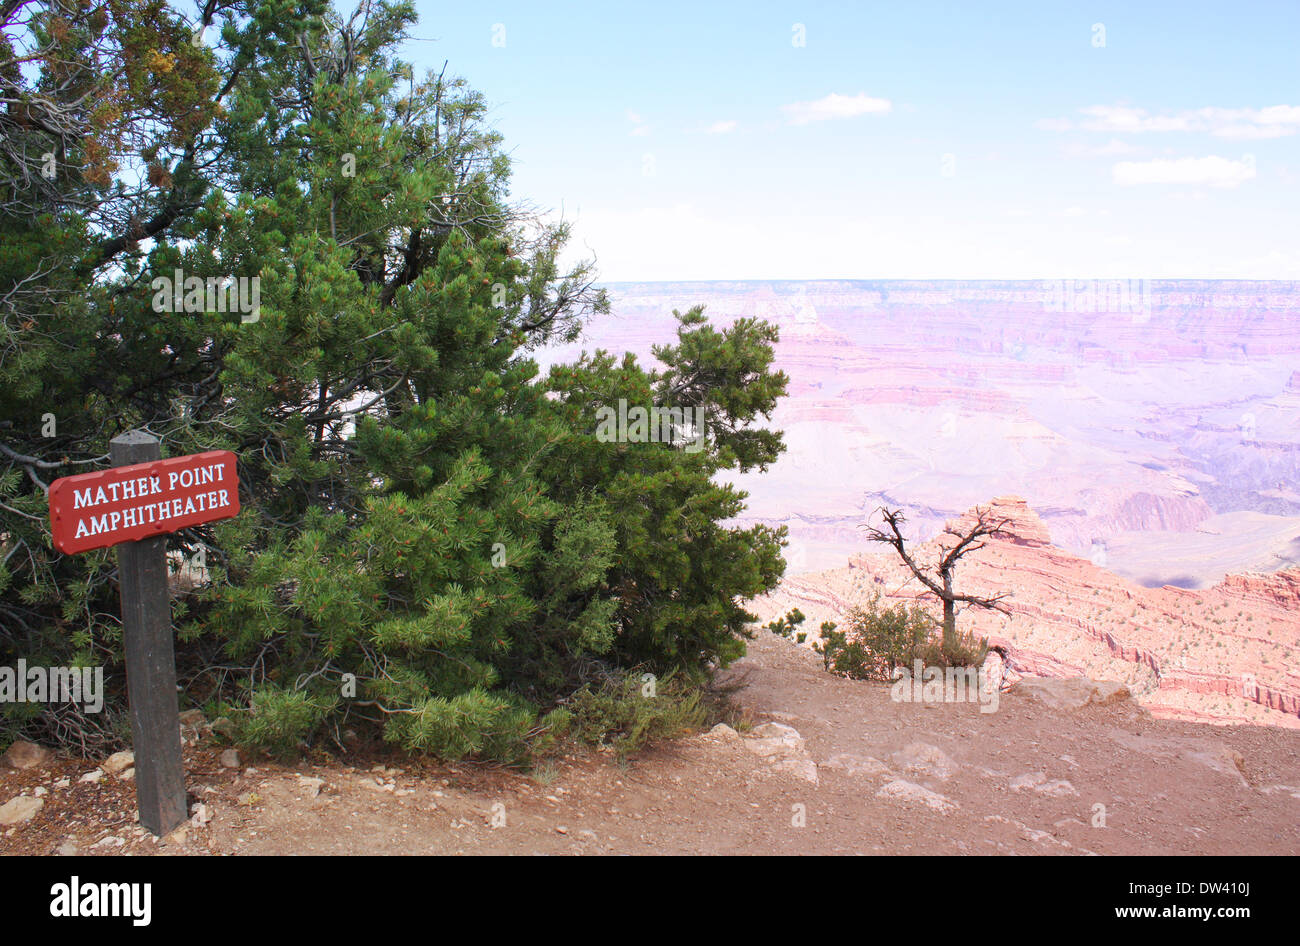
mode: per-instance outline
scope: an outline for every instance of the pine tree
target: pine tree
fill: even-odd
[[[72,299],[53,342],[7,336],[32,379],[0,392],[0,405],[23,426],[0,431],[9,464],[0,469],[0,609],[4,654],[118,662],[112,552],[65,558],[50,550],[38,479],[102,466],[108,438],[141,425],[162,436],[168,455],[227,448],[239,454],[241,516],[171,537],[179,555],[203,554],[207,578],[175,603],[186,697],[232,715],[243,742],[284,753],[366,727],[410,751],[521,759],[544,714],[594,678],[641,667],[698,678],[743,651],[745,599],[773,587],[780,573],[781,530],[723,526],[743,510],[744,494],[714,478],[727,470],[762,469],[781,452],[780,434],[754,427],[784,393],[785,377],[770,370],[775,329],[750,319],[716,332],[697,309],[684,315],[676,344],[655,352],[665,368],[649,371],[599,352],[541,378],[531,351],[553,340],[572,340],[583,321],[610,309],[587,263],[563,272],[557,261],[568,232],[523,216],[508,202],[509,166],[477,92],[442,73],[419,78],[395,53],[415,17],[409,3],[373,3],[347,19],[316,2],[255,1],[205,6],[221,29],[197,53],[178,55],[177,126],[158,147],[153,188],[128,210],[154,210],[147,239],[118,241],[72,197],[37,194],[65,224],[46,233],[10,212],[0,224],[39,245],[6,262],[6,286],[30,277],[34,259],[91,232],[106,235],[35,283]],[[616,401],[705,410],[700,451],[675,442],[609,443],[596,436],[596,412]],[[175,302],[174,273],[187,279],[257,279],[257,312]],[[70,410],[67,438],[44,445],[32,432],[47,397]],[[31,735],[57,736],[69,726],[48,716],[15,721]],[[168,51],[195,26],[163,13]],[[86,720],[74,727],[88,748]]]

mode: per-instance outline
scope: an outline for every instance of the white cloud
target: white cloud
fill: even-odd
[[[1055,212],[971,217],[909,213],[879,215],[860,205],[816,215],[795,208],[748,211],[727,205],[707,207],[685,201],[658,206],[584,209],[571,218],[575,238],[565,250],[564,263],[595,255],[600,278],[607,281],[765,279],[972,279],[1129,278],[1136,272],[1155,278],[1292,279],[1300,275],[1300,246],[1263,231],[1211,225],[1190,235],[1181,224],[1162,225],[1157,235],[1146,230],[1139,238],[1120,220],[1110,227],[1091,209],[1089,227],[1064,227]],[[780,242],[769,239],[772,231],[784,235]]]
[[[1264,139],[1293,135],[1300,132],[1300,106],[1277,105],[1261,109],[1239,109],[1203,108],[1197,112],[1198,117],[1208,126],[1211,134],[1217,137],[1240,139]]]
[[[629,132],[629,136],[643,137],[649,135],[650,131],[650,127],[645,122],[644,118],[636,112],[630,110],[626,113],[628,121],[632,122],[634,127]]]
[[[1079,217],[1084,216],[1088,213],[1084,208],[1077,206],[1072,206],[1067,208],[1063,211],[1063,215],[1067,217]]]
[[[1160,159],[1144,162],[1118,162],[1112,168],[1113,181],[1122,186],[1156,184],[1205,185],[1224,188],[1236,188],[1240,183],[1257,177],[1253,156],[1247,156],[1238,161],[1216,156],[1208,156],[1201,158]]]
[[[1295,125],[1300,124],[1300,106],[1293,106],[1280,105],[1268,107],[1260,110],[1256,113],[1256,120],[1260,123],[1266,125],[1280,124],[1285,125]]]
[[[1186,113],[1178,115],[1154,116],[1148,114],[1144,109],[1121,106],[1095,105],[1078,110],[1089,119],[1081,123],[1081,127],[1090,130],[1134,133],[1143,132],[1191,131],[1196,129],[1192,118]]]
[[[706,133],[711,134],[725,134],[735,130],[738,126],[738,122],[734,120],[726,120],[715,122],[706,129]]]
[[[1199,132],[1226,139],[1261,139],[1283,137],[1300,133],[1300,106],[1278,105],[1261,108],[1237,108],[1207,107],[1155,115],[1143,108],[1119,105],[1092,105],[1078,110],[1085,118],[1077,122],[1063,118],[1050,118],[1037,120],[1034,126],[1042,130],[1062,132],[1076,129],[1131,134],[1154,132]]]
[[[849,96],[832,93],[818,100],[788,104],[781,107],[791,124],[799,125],[822,120],[849,118],[867,114],[883,114],[891,111],[893,105],[889,100],[870,97],[861,92],[854,96]]]

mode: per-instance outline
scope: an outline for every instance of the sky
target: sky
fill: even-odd
[[[1194,278],[1300,279],[1300,2],[1102,2],[676,3],[443,3],[415,0],[421,17],[404,52],[420,67],[447,68],[484,93],[514,163],[512,197],[573,224],[572,256],[595,256],[602,280]]]

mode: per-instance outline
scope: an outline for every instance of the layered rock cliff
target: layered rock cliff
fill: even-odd
[[[562,360],[582,347],[634,352],[643,359],[677,328],[671,313],[700,303],[719,325],[744,315],[769,319],[781,329],[775,364],[790,377],[789,393],[772,419],[790,448],[772,468],[737,480],[750,495],[748,519],[790,526],[800,570],[829,568],[852,551],[858,525],[880,505],[901,500],[917,530],[931,532],[975,503],[1009,490],[1029,498],[1060,547],[1089,558],[1103,552],[1106,567],[1144,584],[1208,587],[1230,572],[1300,563],[1300,430],[1300,286],[1294,283],[1235,281],[846,281],[631,283],[611,285],[615,317],[594,322],[582,344],[553,354]],[[1200,555],[1167,566],[1181,535],[1198,535]],[[1253,513],[1289,519],[1296,527],[1260,529]],[[1169,535],[1163,544],[1139,537]]]
[[[982,596],[1011,591],[1010,617],[973,608],[961,612],[958,626],[984,636],[1004,653],[1010,670],[1053,678],[1081,675],[1127,682],[1140,701],[1156,715],[1225,723],[1253,723],[1300,728],[1300,567],[1269,574],[1238,574],[1206,589],[1144,588],[1054,545],[1044,522],[1021,497],[1003,496],[981,505],[996,520],[1005,520],[1006,535],[987,539],[985,547],[963,558],[956,575],[957,590]],[[891,550],[880,545],[853,556],[846,568],[790,578],[752,608],[764,622],[797,606],[809,617],[805,626],[813,633],[823,619],[842,622],[849,608],[879,591],[885,603],[918,601],[937,617],[937,605]],[[945,537],[940,535],[913,548],[918,561],[933,561]],[[970,522],[974,509],[953,521],[958,528]]]

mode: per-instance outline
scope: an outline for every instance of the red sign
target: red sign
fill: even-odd
[[[227,450],[209,452],[114,468],[55,480],[49,488],[50,515],[54,545],[60,552],[71,554],[148,538],[213,521],[234,517],[240,511],[235,454]]]

